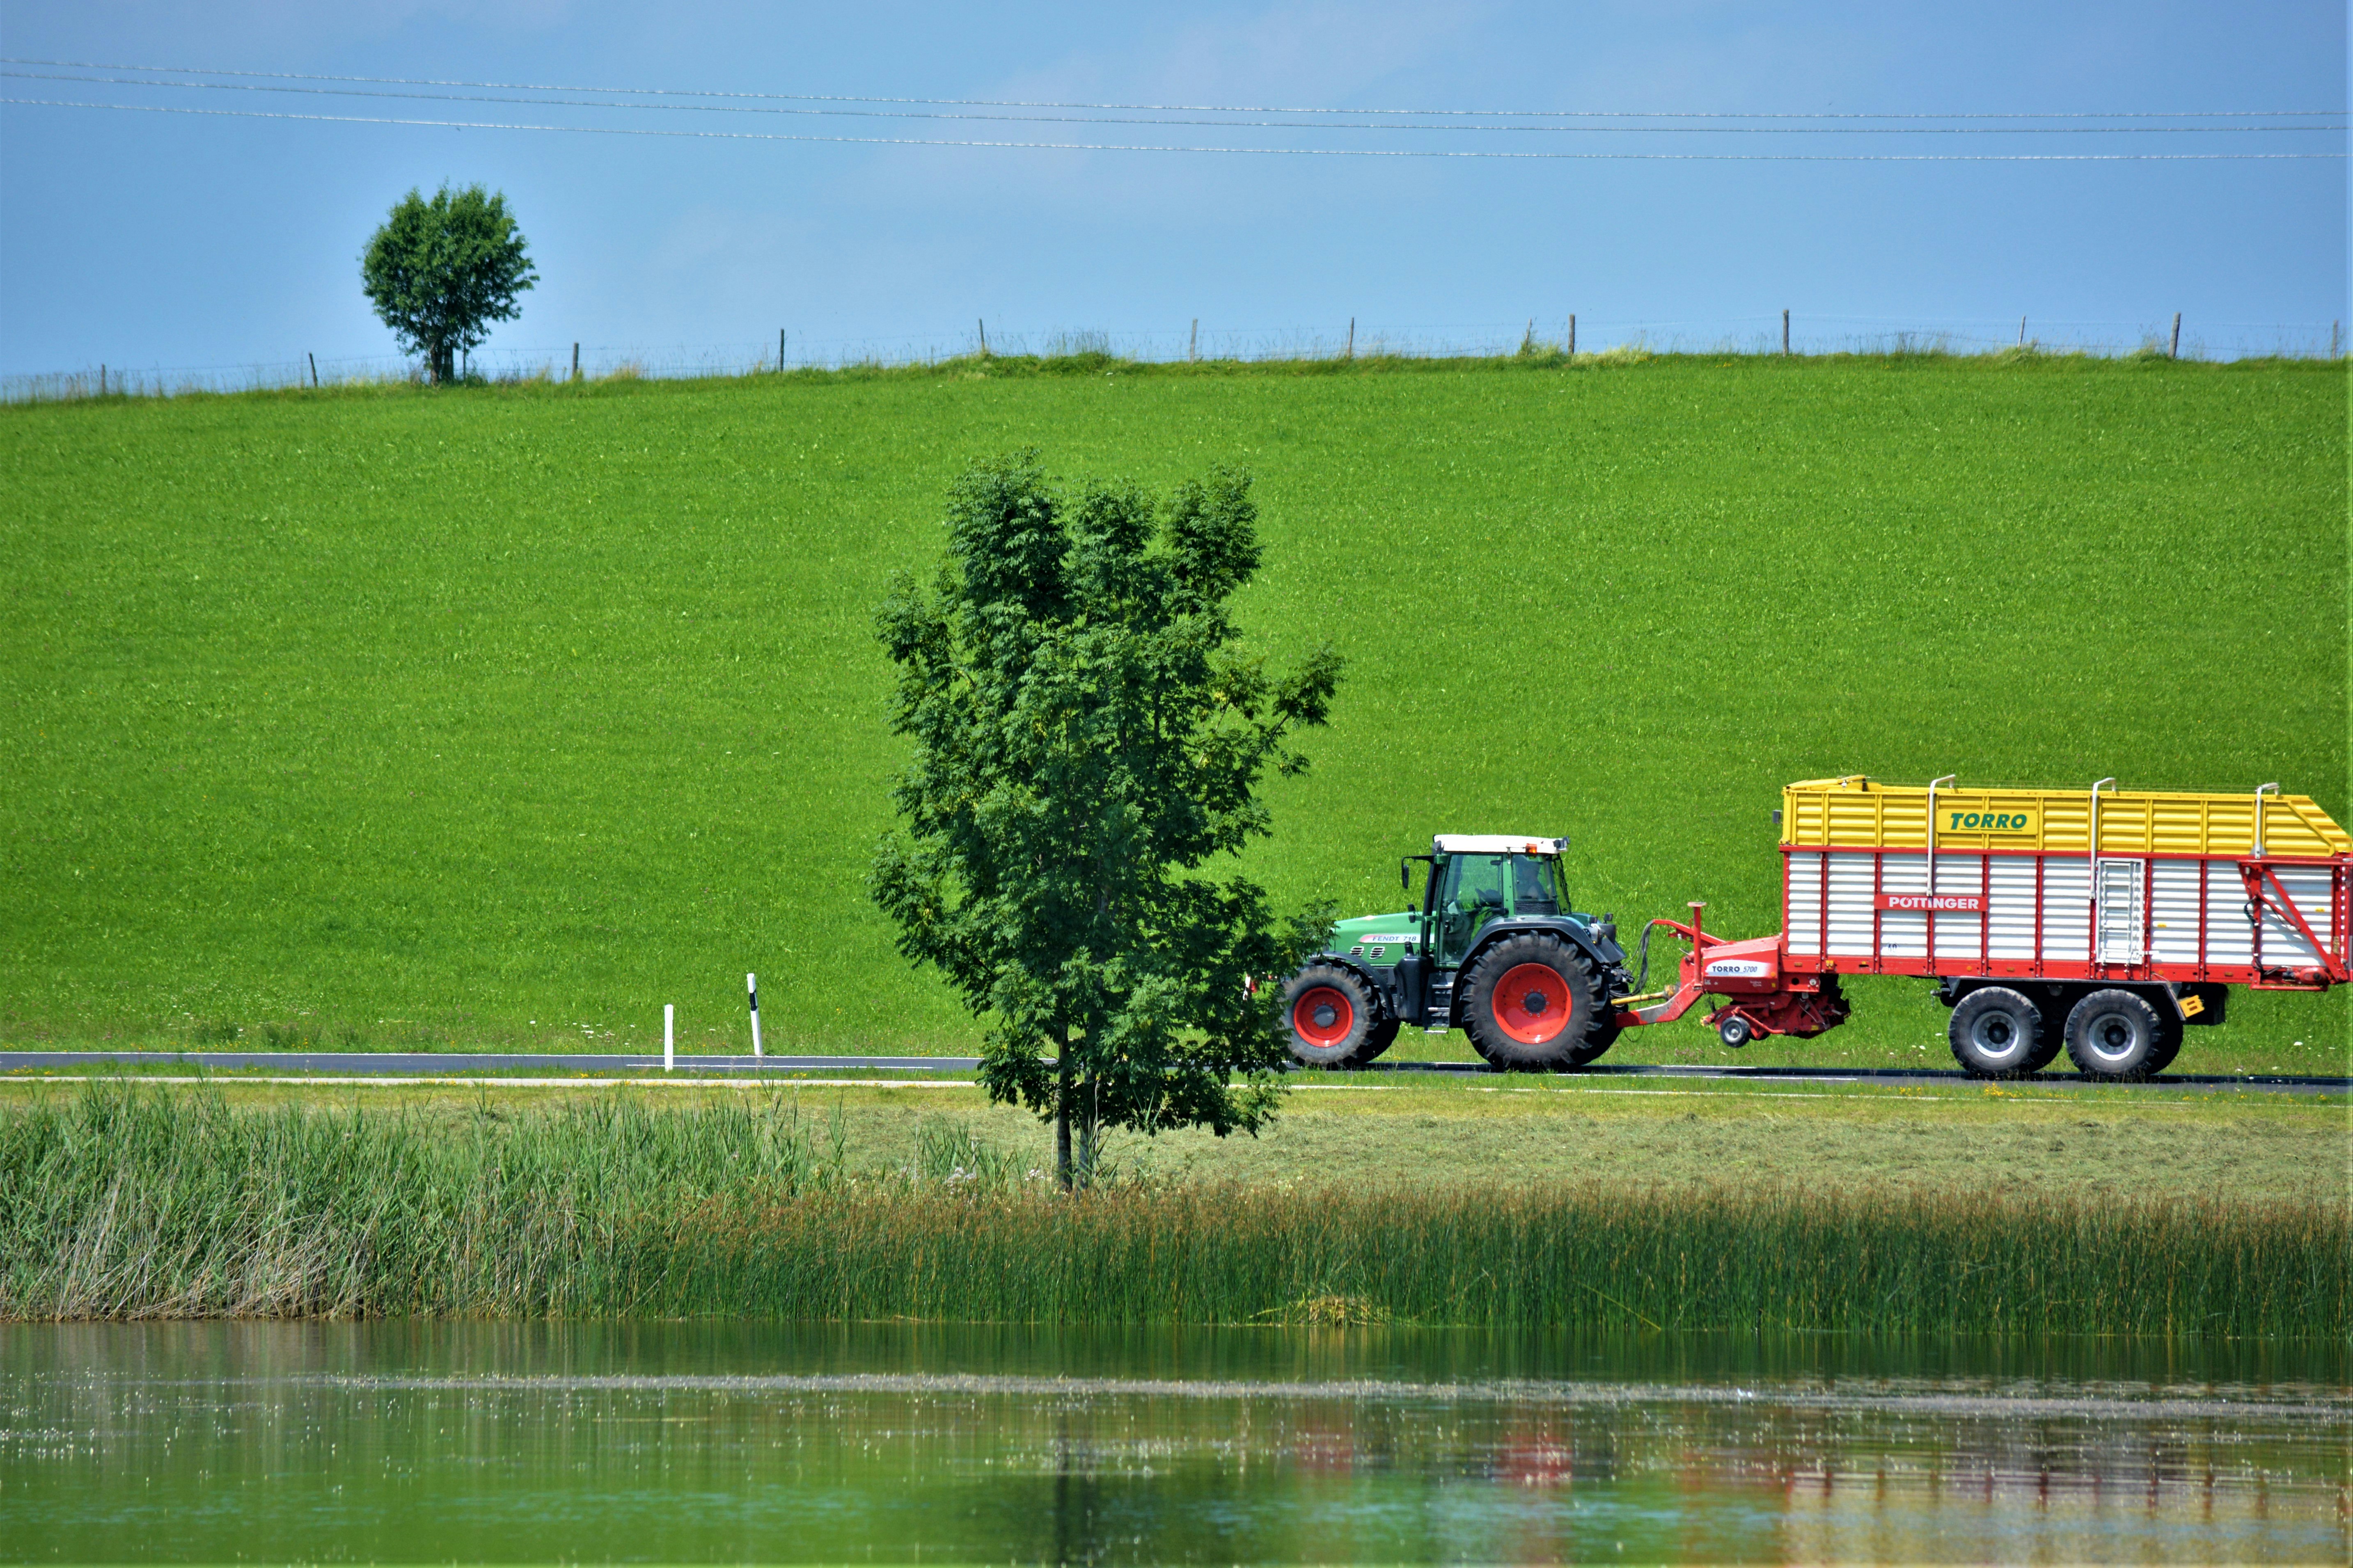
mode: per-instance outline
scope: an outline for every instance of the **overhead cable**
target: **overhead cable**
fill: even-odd
[[[0,97],[0,104],[308,122],[761,142],[1024,150],[1366,158],[1599,161],[1924,163],[2091,163],[2208,161],[2295,161],[2346,158],[2344,152],[2086,153],[1862,153],[1580,152],[1422,148],[1315,148],[998,141],[677,129],[645,126],[586,126],[296,113],[292,112]]]
[[[2078,120],[2308,118],[2343,116],[2345,110],[2224,110],[2167,111],[1973,111],[1954,113],[1837,111],[1700,111],[1424,108],[1359,108],[1298,106],[1173,104],[755,92],[694,89],[589,87],[493,81],[243,70],[0,57],[0,64],[293,81],[321,81],[538,92],[588,92],[617,96],[700,98],[812,103],[871,103],[961,108],[1039,109],[1139,112],[1504,118],[1677,120]]]
[[[0,78],[131,87],[386,99],[447,103],[485,103],[660,112],[871,118],[966,122],[1219,127],[1290,130],[1654,135],[1970,135],[1975,136],[2178,134],[2219,135],[2345,132],[2346,124],[2260,124],[2000,126],[1985,125],[1676,125],[1379,122],[1366,121],[1294,121],[1234,119],[1105,117],[1102,115],[981,114],[951,111],[728,103],[670,103],[400,91],[353,87],[327,88],[271,83],[180,81],[0,69]]]

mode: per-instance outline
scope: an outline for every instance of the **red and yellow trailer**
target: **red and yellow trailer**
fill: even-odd
[[[1788,784],[1780,809],[1783,931],[1776,937],[1725,943],[1692,922],[1662,921],[1693,942],[1674,994],[1621,1004],[1621,1023],[1665,1022],[1706,995],[1721,999],[1710,1020],[1734,1046],[1759,1034],[1817,1035],[1846,1016],[1839,975],[1896,974],[1933,978],[1952,1013],[1954,1055],[1970,1072],[2002,1077],[2040,1070],[2063,1047],[2085,1073],[2128,1079],[2161,1070],[2179,1048],[2183,1026],[2221,1022],[2229,985],[2317,992],[2353,977],[2353,840],[2308,796],[2281,795],[2273,784],[2246,794],[2125,792],[2109,778],[2075,790],[1957,788],[1950,776],[1907,787],[1855,775]]]

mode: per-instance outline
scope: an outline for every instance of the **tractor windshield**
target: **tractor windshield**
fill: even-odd
[[[1560,900],[1557,888],[1556,861],[1551,858],[1518,854],[1511,857],[1513,871],[1513,913],[1516,916],[1557,914],[1560,910]]]

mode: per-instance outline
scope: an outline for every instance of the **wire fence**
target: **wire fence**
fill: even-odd
[[[489,347],[467,357],[465,376],[493,384],[622,379],[686,380],[800,370],[892,369],[941,364],[981,357],[1104,355],[1115,361],[1167,363],[1191,361],[1259,363],[1366,358],[1484,359],[1523,353],[1791,355],[1988,354],[2019,351],[2113,358],[2146,353],[2214,363],[2253,358],[2337,359],[2348,346],[2339,324],[1973,319],[1926,323],[1872,317],[1789,317],[1769,316],[1680,321],[1627,321],[1562,316],[1512,322],[1386,324],[1348,321],[1312,327],[1206,327],[1197,321],[1168,330],[997,330],[977,321],[968,331],[895,337],[812,339],[784,331],[776,340],[715,345],[562,344]],[[107,396],[163,396],[424,382],[423,361],[402,355],[320,357],[307,353],[290,359],[212,366],[98,366],[74,371],[0,375],[0,403],[27,403]]]

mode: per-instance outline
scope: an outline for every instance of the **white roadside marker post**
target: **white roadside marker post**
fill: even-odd
[[[674,1005],[666,1004],[664,1007],[664,1070],[668,1072],[674,1069]]]
[[[754,1058],[758,1058],[763,1056],[755,973],[747,973],[746,979],[750,1013],[751,1030]]]

